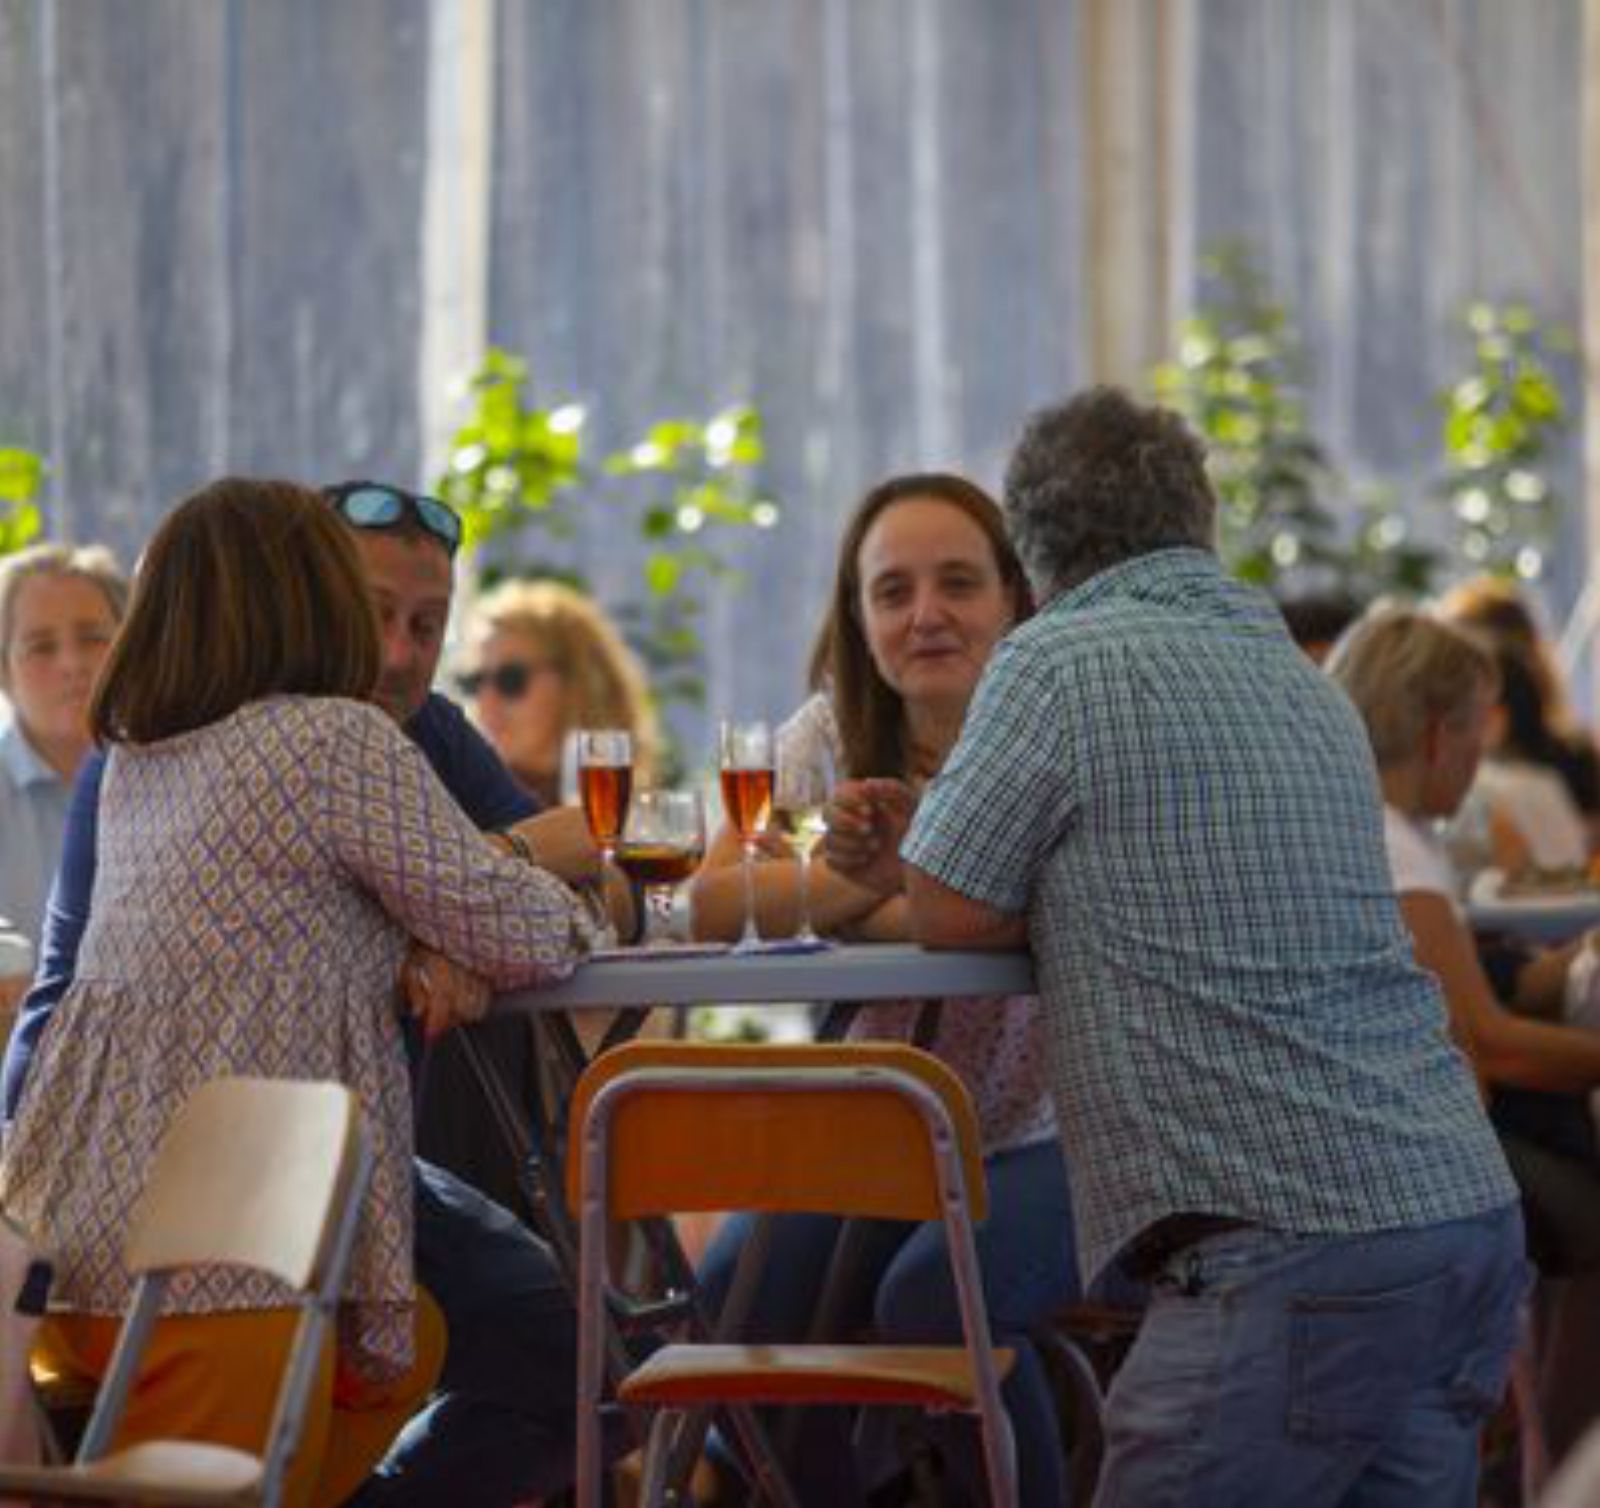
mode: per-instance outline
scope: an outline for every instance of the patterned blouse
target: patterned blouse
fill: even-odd
[[[1015,995],[998,1002],[986,999],[950,998],[943,1001],[930,1050],[959,1074],[972,1096],[988,1154],[1053,1138],[1056,1130],[1047,1053],[1036,997]],[[776,734],[780,786],[825,789],[828,769],[844,770],[842,746],[831,702],[820,692],[804,703]],[[857,1014],[849,1034],[855,1040],[911,1041],[925,1001],[911,1000],[871,1004]]]
[[[358,1093],[376,1159],[339,1322],[344,1358],[379,1379],[410,1364],[413,1292],[411,1103],[397,1011],[397,974],[413,937],[506,988],[564,977],[587,940],[587,924],[559,881],[487,845],[398,728],[377,709],[343,700],[279,697],[251,704],[213,725],[152,745],[114,748],[105,773],[93,907],[75,980],[44,1037],[0,1164],[0,1203],[55,1252],[57,1301],[66,1309],[108,1315],[125,1309],[131,1284],[120,1258],[132,1206],[169,1119],[198,1084],[225,1073],[341,1081]],[[205,1269],[174,1282],[165,1312],[192,1314],[283,1305],[286,1293],[275,1280],[234,1270]]]

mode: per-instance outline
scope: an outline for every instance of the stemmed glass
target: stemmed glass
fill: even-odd
[[[824,810],[835,782],[833,757],[829,749],[823,747],[807,753],[805,760],[781,761],[777,768],[776,801],[782,828],[797,852],[799,867],[798,887],[799,919],[796,941],[817,946],[822,941],[813,927],[810,899],[810,873],[815,849],[826,833]]]
[[[706,836],[704,809],[699,792],[645,789],[633,794],[616,857],[623,870],[643,888],[647,922],[641,944],[646,947],[670,945],[669,929],[673,888],[692,875],[703,858]]]
[[[632,740],[627,730],[583,730],[577,733],[577,753],[579,796],[591,835],[601,850],[602,866],[615,862],[617,846],[629,807],[632,784]],[[607,925],[607,942],[615,943],[614,930]]]
[[[755,919],[754,868],[758,842],[768,829],[772,815],[774,782],[774,746],[770,727],[765,721],[723,721],[719,734],[719,759],[724,812],[741,840],[744,899],[744,925],[734,951],[749,951],[761,947]]]

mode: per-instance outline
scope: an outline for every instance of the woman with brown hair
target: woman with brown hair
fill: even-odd
[[[180,504],[153,539],[91,710],[95,734],[110,747],[101,797],[94,905],[72,983],[43,1038],[0,1162],[0,1200],[57,1254],[57,1303],[42,1333],[58,1365],[99,1377],[129,1288],[118,1258],[147,1164],[173,1112],[202,1081],[227,1073],[340,1080],[358,1092],[376,1157],[337,1336],[291,1481],[290,1502],[338,1503],[352,1492],[431,1386],[443,1353],[437,1312],[413,1284],[410,1090],[395,1003],[401,967],[412,938],[505,988],[563,976],[584,944],[587,926],[564,886],[542,871],[485,843],[392,720],[369,702],[379,666],[377,628],[352,536],[320,495],[289,483],[224,479]],[[177,1433],[259,1450],[270,1416],[273,1364],[288,1345],[292,1319],[270,1281],[218,1270],[176,1287],[118,1443]]]
[[[957,475],[930,473],[894,477],[867,493],[843,535],[831,606],[812,657],[813,694],[777,735],[779,801],[787,786],[825,797],[829,777],[895,776],[917,791],[938,772],[956,741],[973,693],[999,639],[1032,611],[1031,594],[996,505],[980,487]],[[941,1003],[929,1048],[957,1070],[974,1098],[983,1135],[991,1211],[976,1240],[996,1342],[1016,1349],[1017,1362],[1003,1390],[1016,1441],[1022,1503],[1057,1504],[1064,1494],[1061,1439],[1042,1365],[1027,1336],[1038,1321],[1078,1296],[1070,1197],[1049,1090],[1042,1022],[1032,996]],[[889,1342],[949,1341],[960,1334],[940,1228],[868,1221],[846,1325],[871,1322]],[[755,1312],[755,1340],[796,1336],[816,1305],[839,1222],[822,1216],[781,1219]],[[809,887],[809,910],[819,932],[878,940],[908,937],[905,896],[867,892],[819,861]],[[726,828],[718,837],[695,886],[696,931],[721,938],[736,935],[743,916],[737,841]],[[796,1478],[802,1500],[846,1505],[861,1495],[847,1438],[811,1439]],[[767,935],[792,932],[799,896],[797,864],[773,861],[756,866],[756,915]],[[909,1040],[925,1004],[909,1000],[868,1007],[855,1021],[852,1038]],[[939,1424],[939,1444],[954,1475],[981,1496],[981,1474],[969,1420]],[[719,1302],[750,1224],[742,1217],[723,1227],[706,1262],[705,1280]],[[807,1429],[838,1430],[838,1411],[809,1411]]]
[[[1489,819],[1494,862],[1504,870],[1582,868],[1600,845],[1600,751],[1574,715],[1555,652],[1522,590],[1502,578],[1480,575],[1456,585],[1439,600],[1441,617],[1483,637],[1496,651],[1502,685],[1492,735],[1468,809],[1482,809]]]

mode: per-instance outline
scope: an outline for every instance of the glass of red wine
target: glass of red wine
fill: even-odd
[[[759,840],[766,833],[772,818],[775,768],[774,743],[769,725],[763,721],[724,721],[719,731],[719,760],[721,785],[725,815],[741,839],[744,888],[744,926],[734,951],[748,951],[761,945],[755,917],[754,868]]]
[[[670,946],[669,928],[673,890],[696,871],[704,855],[706,832],[703,803],[698,792],[646,789],[633,794],[616,853],[617,864],[642,888],[646,907],[646,925],[642,941],[644,947]]]

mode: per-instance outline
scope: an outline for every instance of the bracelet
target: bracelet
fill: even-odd
[[[511,853],[531,866],[538,863],[531,844],[524,835],[513,829],[501,830],[499,835],[506,843]]]

